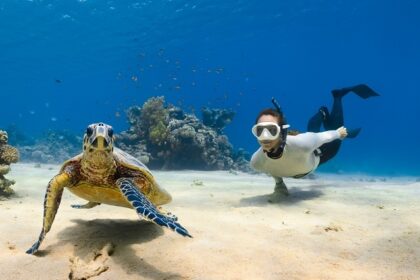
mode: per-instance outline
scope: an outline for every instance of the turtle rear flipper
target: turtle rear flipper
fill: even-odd
[[[71,205],[72,208],[79,209],[90,209],[101,204],[102,203],[100,203],[89,201],[88,203],[84,204],[75,204]]]
[[[176,232],[184,236],[192,237],[185,228],[175,221],[174,217],[163,215],[136,187],[132,180],[128,178],[119,178],[116,183],[123,195],[136,211],[138,215],[161,226],[167,227]]]

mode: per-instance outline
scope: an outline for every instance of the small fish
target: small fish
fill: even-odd
[[[56,120],[57,122],[57,118],[55,117],[51,117],[51,121],[55,122]]]
[[[223,68],[219,68],[214,70],[216,74],[220,74],[225,70]]]
[[[62,80],[58,79],[55,79],[55,82],[58,83],[62,83]]]
[[[138,81],[138,77],[133,75],[131,78],[132,81],[137,82]]]
[[[121,116],[119,111],[115,112],[115,117],[118,118]]]

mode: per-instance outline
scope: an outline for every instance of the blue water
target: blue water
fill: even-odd
[[[272,95],[278,98],[291,126],[304,132],[308,118],[322,105],[330,106],[332,102],[330,89],[365,83],[381,94],[382,97],[363,100],[354,95],[346,96],[344,100],[346,126],[364,128],[356,139],[346,140],[337,156],[319,171],[359,172],[386,175],[420,175],[419,87],[420,73],[420,1],[367,0],[363,1],[292,0],[260,1],[172,1],[38,0],[3,0],[0,4],[0,129],[15,123],[25,134],[37,136],[47,129],[67,129],[81,134],[88,123],[102,121],[113,125],[117,132],[128,128],[123,110],[132,105],[141,105],[148,97],[164,95],[167,101],[180,106],[185,110],[199,112],[202,106],[234,109],[238,112],[233,122],[227,127],[226,133],[236,148],[243,147],[252,153],[258,146],[250,131],[257,113],[264,107],[269,107]]]

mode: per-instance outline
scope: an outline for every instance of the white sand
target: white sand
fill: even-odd
[[[267,195],[273,191],[273,180],[265,175],[233,174],[226,172],[155,172],[156,179],[173,195],[174,201],[165,207],[178,216],[180,222],[195,238],[185,238],[167,229],[139,220],[134,210],[104,205],[88,210],[70,209],[70,204],[83,202],[66,190],[52,229],[43,243],[37,256],[24,254],[37,238],[41,228],[43,199],[45,188],[49,180],[58,170],[59,166],[44,166],[37,168],[29,164],[16,164],[7,178],[15,179],[17,196],[10,200],[0,202],[1,229],[0,234],[0,279],[68,279],[70,272],[74,278],[98,274],[94,279],[339,279],[420,279],[420,183],[411,178],[386,180],[345,176],[322,176],[314,180],[286,180],[292,195],[280,204],[267,203]],[[194,180],[202,180],[203,186],[191,185]]]

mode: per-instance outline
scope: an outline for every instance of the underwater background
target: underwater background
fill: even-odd
[[[332,100],[330,90],[365,83],[382,96],[364,100],[351,93],[344,98],[345,124],[348,128],[363,127],[357,139],[345,140],[338,155],[318,170],[328,172],[350,172],[397,176],[420,175],[419,87],[420,75],[420,1],[369,0],[365,1],[269,1],[186,1],[168,0],[164,1],[42,0],[2,0],[0,4],[0,130],[13,127],[29,137],[36,138],[49,129],[70,131],[81,136],[88,124],[101,121],[112,125],[117,133],[126,130],[128,125],[124,110],[133,105],[141,106],[149,97],[164,96],[166,102],[174,104],[186,111],[199,113],[202,107],[233,109],[237,114],[224,131],[235,149],[243,148],[251,154],[259,147],[250,130],[259,111],[271,105],[271,97],[276,97],[283,109],[292,128],[305,132],[307,120],[323,105],[331,106]]]

